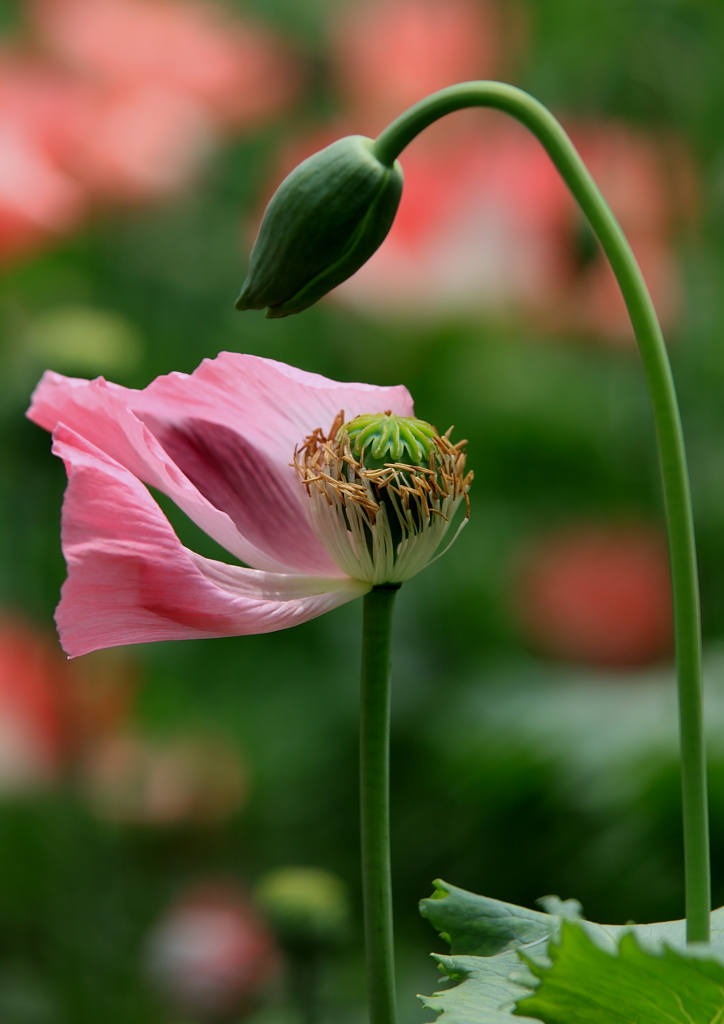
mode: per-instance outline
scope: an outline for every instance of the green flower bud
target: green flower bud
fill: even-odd
[[[333,946],[347,936],[349,920],[349,907],[344,883],[335,875],[321,869],[301,867],[286,867],[269,872],[260,882],[256,892],[257,898],[282,942],[287,946],[316,947]]]
[[[249,271],[236,304],[238,310],[267,308],[267,318],[279,318],[304,310],[357,271],[378,248],[390,229],[400,201],[403,179],[399,163],[389,168],[379,161],[373,152],[373,140],[363,136],[349,136],[339,140],[302,162],[281,184],[268,205],[250,260]]]

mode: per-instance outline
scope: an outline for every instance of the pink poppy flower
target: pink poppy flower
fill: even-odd
[[[269,632],[301,623],[368,591],[374,584],[406,580],[431,560],[468,488],[461,448],[435,434],[433,445],[441,471],[411,470],[401,480],[393,469],[398,497],[389,495],[379,469],[366,470],[338,440],[341,423],[369,413],[396,426],[395,417],[411,417],[413,403],[406,388],[340,383],[267,359],[224,352],[189,375],[176,373],[158,378],[144,390],[127,389],[102,380],[84,381],[46,372],[34,395],[28,417],[54,434],[54,452],[64,459],[69,477],[63,510],[62,542],[69,572],[55,617],[64,648],[71,657],[102,647],[157,640],[214,637]],[[145,485],[165,493],[201,528],[251,569],[202,557],[183,546]]]

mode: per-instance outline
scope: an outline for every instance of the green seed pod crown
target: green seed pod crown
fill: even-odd
[[[405,463],[413,465],[428,466],[437,432],[432,425],[423,420],[386,413],[359,416],[344,425],[340,433],[344,432],[348,437],[352,454],[369,469],[379,468],[390,463]]]
[[[302,162],[281,184],[269,203],[251,256],[249,270],[236,305],[239,310],[267,308],[267,318],[278,318],[302,311],[352,275],[375,252],[389,231],[400,201],[403,179],[399,163],[390,168],[379,161],[373,151],[373,140],[363,136],[349,136],[339,140]]]

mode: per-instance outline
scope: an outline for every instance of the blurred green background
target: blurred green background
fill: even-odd
[[[147,970],[149,936],[170,907],[201,882],[222,879],[249,893],[268,870],[290,864],[320,867],[340,876],[349,891],[351,928],[324,965],[322,1021],[364,1020],[356,786],[359,602],[280,635],[139,646],[68,669],[57,656],[51,617],[64,575],[58,526],[65,476],[43,432],[22,418],[32,388],[45,367],[84,378],[101,374],[133,388],[228,349],[270,357],[339,379],[408,385],[420,416],[467,439],[474,473],[472,522],[447,555],[401,590],[395,633],[392,763],[393,852],[402,1024],[427,1019],[413,996],[438,984],[428,951],[444,947],[415,910],[434,878],[527,906],[544,894],[577,897],[592,920],[655,920],[684,915],[674,692],[657,463],[647,398],[635,346],[620,325],[595,245],[517,135],[480,113],[410,155],[405,276],[395,303],[394,254],[385,273],[388,293],[374,277],[298,316],[277,322],[233,309],[261,208],[290,163],[342,131],[375,132],[416,93],[461,78],[499,76],[532,91],[568,124],[633,239],[664,318],[688,445],[698,534],[710,716],[714,904],[724,903],[724,346],[724,131],[724,8],[714,0],[501,0],[500,4],[358,3],[262,0],[225,5],[233,23],[262,25],[281,50],[250,90],[270,90],[274,74],[289,75],[289,90],[258,117],[224,118],[208,108],[213,141],[173,189],[119,194],[64,150],[55,166],[88,198],[68,228],[17,233],[23,207],[0,172],[0,599],[8,620],[0,647],[0,705],[10,716],[0,736],[0,1012],[4,1024],[135,1024],[205,1020],[301,1021],[282,982],[275,980],[247,1006],[202,1013],[161,992]],[[5,121],[36,116],[4,83],[24,61],[105,91],[121,89],[53,36],[54,5],[4,1],[0,61],[0,164]],[[185,544],[212,557],[228,557],[166,502],[162,504]],[[35,760],[13,737],[13,715],[41,751]],[[529,235],[515,217],[545,205]],[[458,208],[446,207],[445,151]],[[459,241],[461,286],[446,280]]]

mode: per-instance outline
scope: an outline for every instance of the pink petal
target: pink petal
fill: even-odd
[[[368,591],[369,585],[356,581],[262,572],[205,559],[182,546],[160,509],[143,485],[127,470],[80,435],[61,424],[54,434],[54,452],[64,459],[69,479],[63,509],[62,541],[69,572],[55,618],[64,648],[71,658],[101,648],[141,642],[175,639],[203,638],[271,632],[309,620]]]
[[[335,577],[340,572],[335,564],[321,561],[317,540],[311,529],[300,502],[306,500],[301,494],[298,482],[285,466],[282,472],[263,454],[236,432],[225,426],[201,419],[189,419],[172,424],[156,423],[149,418],[146,423],[176,465],[211,503],[228,514],[243,537],[258,549],[284,565],[299,571],[319,574],[321,568]]]
[[[225,425],[241,434],[282,467],[288,468],[295,447],[316,428],[329,429],[339,411],[344,410],[347,420],[361,414],[389,410],[403,416],[413,416],[413,401],[405,386],[386,387],[366,384],[337,382],[274,360],[238,353],[222,352],[213,360],[205,359],[192,374],[173,373],[156,378],[143,392],[133,392],[128,404],[139,414],[146,413],[171,422],[191,416]]]
[[[261,550],[237,529],[226,510],[213,504],[219,488],[211,495],[202,493],[177,465],[150,431],[129,408],[127,399],[139,393],[107,383],[101,378],[94,381],[72,379],[49,371],[44,375],[33,396],[29,418],[51,432],[61,422],[86,438],[140,479],[168,495],[198,526],[239,559],[255,567],[272,571],[294,571],[333,576],[343,576],[309,528],[300,503],[299,490],[288,485],[290,506],[286,517],[296,516],[295,528],[279,534],[266,537],[265,549]],[[257,501],[255,505],[257,516],[278,524],[280,517]],[[277,555],[277,548],[287,555],[286,559]]]
[[[174,373],[158,378],[142,392],[101,381],[85,382],[47,373],[34,393],[30,418],[51,431],[61,421],[88,438],[141,479],[167,493],[203,529],[235,555],[256,568],[310,573],[327,576],[342,575],[307,525],[299,484],[290,465],[295,449],[315,427],[328,429],[341,409],[349,419],[361,413],[390,410],[401,415],[412,415],[413,402],[406,388],[340,383],[265,358],[224,352],[214,360],[205,360],[193,374]],[[214,443],[224,444],[224,459],[213,453]],[[251,464],[257,466],[254,480],[248,475]],[[143,434],[139,418],[151,432]]]
[[[227,511],[243,535],[287,566],[334,576],[337,570],[318,554],[316,538],[309,536],[306,515],[300,503],[304,499],[295,473],[290,465],[295,448],[316,428],[329,429],[341,409],[348,419],[365,412],[392,411],[401,415],[413,415],[413,402],[407,388],[341,383],[268,359],[235,353],[221,353],[215,360],[205,360],[192,375],[174,373],[159,378],[128,401],[179,466],[211,502]],[[182,453],[173,441],[189,431],[191,422],[197,438],[202,432],[206,440],[237,437],[221,463],[209,457],[214,444],[205,443],[206,459],[195,458],[193,472],[188,463],[188,451]],[[260,491],[242,485],[252,460],[241,455],[250,448],[261,471],[270,481],[276,472],[276,502],[269,486]],[[225,476],[225,504],[219,504],[218,473]],[[301,560],[307,552],[314,552],[315,562],[311,566],[309,556]],[[233,505],[228,500],[232,493],[236,499]]]

